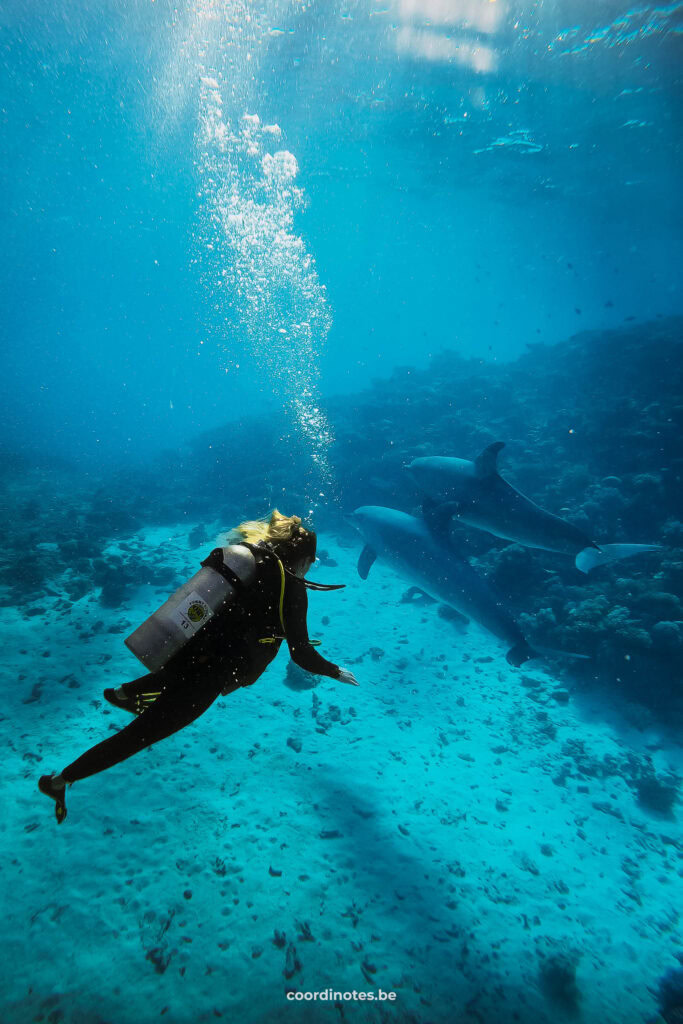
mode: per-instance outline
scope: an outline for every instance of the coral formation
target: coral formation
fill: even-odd
[[[437,454],[472,457],[494,439],[507,441],[504,475],[542,506],[576,523],[599,543],[627,541],[660,543],[662,551],[600,568],[586,577],[565,557],[508,544],[482,532],[452,527],[450,536],[464,554],[495,583],[533,641],[546,646],[591,655],[589,662],[558,663],[558,668],[584,687],[605,686],[639,728],[659,718],[674,726],[683,716],[683,577],[683,530],[678,503],[683,407],[682,319],[670,318],[639,326],[577,335],[554,347],[530,346],[528,353],[509,365],[463,359],[450,350],[437,354],[427,370],[400,368],[351,400],[330,398],[327,408],[337,433],[332,455],[345,509],[374,502],[417,512],[422,501],[403,468],[416,455]],[[181,452],[166,452],[152,465],[86,483],[65,465],[36,468],[33,462],[8,457],[0,466],[0,490],[9,509],[5,562],[0,571],[0,603],[17,605],[28,615],[48,597],[70,606],[95,587],[105,608],[121,605],[144,583],[169,592],[177,582],[164,566],[163,546],[154,564],[143,564],[125,539],[132,527],[156,526],[189,517],[188,546],[197,548],[244,516],[264,512],[277,502],[290,510],[303,509],[306,454],[276,415],[270,420],[234,422],[191,441]],[[337,511],[331,504],[315,513],[320,528],[345,529]],[[660,803],[650,786],[642,784],[642,801]],[[46,478],[59,501],[44,502]],[[184,481],[180,498],[176,480]]]

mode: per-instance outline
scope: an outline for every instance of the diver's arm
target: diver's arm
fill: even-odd
[[[303,585],[298,585],[292,581],[288,583],[284,614],[287,641],[291,658],[301,668],[313,674],[322,675],[335,679],[349,682],[347,671],[322,657],[310,643],[307,628],[307,613],[308,601],[306,591]]]

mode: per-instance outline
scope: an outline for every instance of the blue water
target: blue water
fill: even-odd
[[[683,515],[680,508],[683,201],[680,185],[682,4],[412,0],[310,2],[226,0],[10,3],[0,6],[0,206],[3,228],[0,484],[6,529],[0,578],[7,706],[1,717],[8,787],[2,832],[9,908],[3,916],[2,1020],[95,1024],[332,1018],[415,1022],[676,1021],[683,1005],[680,921],[683,623]],[[222,700],[192,727],[69,792],[69,818],[59,830],[34,783],[125,722],[101,701],[101,691],[141,673],[122,639],[191,574],[225,529],[275,507],[313,523],[321,536],[313,578],[348,585],[340,595],[310,595],[309,629],[327,655],[358,674],[359,691],[327,679],[296,681],[284,652],[255,687]],[[453,540],[535,643],[587,656],[509,668],[500,640],[419,594],[396,565],[378,563],[363,582],[355,569],[363,542],[343,515],[362,505],[386,506],[419,516],[422,500],[404,466],[424,454],[472,459],[493,440],[507,442],[500,470],[520,491],[601,543],[649,543],[659,550],[580,576],[571,559],[457,525]],[[289,993],[361,988],[397,992],[390,1007],[286,999]]]

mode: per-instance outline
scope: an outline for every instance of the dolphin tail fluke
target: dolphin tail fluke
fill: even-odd
[[[519,667],[527,661],[537,656],[533,648],[525,641],[522,641],[514,646],[506,653],[506,659],[509,664],[515,667]]]
[[[575,560],[576,567],[582,572],[587,574],[595,568],[616,561],[640,554],[655,551],[661,549],[659,545],[637,544],[606,544],[598,548],[589,546],[580,551]]]

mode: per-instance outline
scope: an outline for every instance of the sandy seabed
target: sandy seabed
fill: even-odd
[[[472,625],[464,632],[439,616],[436,604],[400,603],[408,585],[378,563],[364,583],[354,571],[359,545],[323,534],[318,544],[337,565],[317,567],[313,578],[349,584],[343,592],[309,595],[309,632],[323,639],[322,653],[357,673],[359,689],[322,678],[313,691],[285,687],[286,649],[254,686],[221,699],[191,727],[109,771],[67,790],[69,817],[57,828],[51,805],[35,788],[38,775],[59,769],[129,719],[102,700],[102,691],[143,671],[121,640],[168,595],[143,587],[134,605],[104,610],[93,593],[64,610],[29,617],[4,607],[4,808],[0,832],[4,902],[0,967],[1,1013],[4,1024],[144,1024],[161,1019],[178,1024],[214,1021],[371,1021],[640,1024],[656,1014],[652,990],[680,947],[679,914],[683,846],[679,822],[646,811],[620,774],[601,774],[598,766],[649,755],[657,769],[683,769],[681,751],[657,734],[628,731],[602,702],[589,701],[539,662],[511,670],[498,643]],[[167,557],[186,565],[188,553],[162,529],[130,537],[144,559],[164,543]],[[395,1001],[290,1001],[287,992],[395,992]]]

